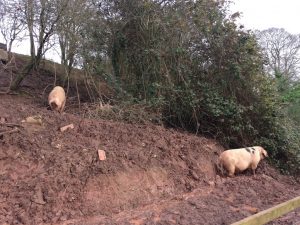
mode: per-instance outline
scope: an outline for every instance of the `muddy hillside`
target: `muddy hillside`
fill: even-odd
[[[71,103],[67,102],[66,112],[62,114],[51,111],[44,102],[47,91],[43,92],[51,80],[47,80],[35,87],[28,77],[24,82],[23,92],[18,94],[0,94],[0,224],[85,224],[89,225],[112,224],[229,224],[294,197],[300,195],[300,185],[295,178],[282,175],[265,161],[260,164],[254,177],[249,171],[230,178],[216,175],[215,166],[217,156],[225,149],[214,140],[155,125],[130,124],[112,121],[83,119],[82,115],[74,112]],[[300,211],[298,210],[280,218],[269,224],[300,224]],[[1,72],[1,88],[7,85],[6,73]],[[39,122],[35,123],[21,122],[31,116],[37,117]],[[62,132],[60,128],[73,123],[74,128]],[[106,153],[103,161],[99,159],[98,150],[102,150]]]

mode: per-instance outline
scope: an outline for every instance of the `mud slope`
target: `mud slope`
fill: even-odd
[[[290,177],[280,175],[266,163],[261,164],[255,177],[248,173],[242,174],[234,178],[221,178],[215,175],[214,164],[217,156],[223,149],[219,144],[212,140],[153,125],[136,125],[107,121],[84,120],[67,112],[63,115],[47,110],[45,106],[30,98],[22,96],[0,95],[0,115],[2,122],[21,125],[19,133],[3,134],[0,138],[0,224],[151,224],[228,224],[300,194],[300,185]],[[39,114],[43,122],[43,126],[20,123],[25,117]],[[299,214],[296,212],[278,220],[276,224],[296,223]],[[75,125],[75,129],[61,133],[58,128],[71,123]],[[105,150],[107,159],[101,162],[97,155],[97,149]],[[1,131],[12,130],[14,126],[0,125]]]

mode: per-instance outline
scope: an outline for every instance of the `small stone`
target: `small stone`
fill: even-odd
[[[246,205],[242,207],[244,208],[243,209],[253,214],[257,213],[259,211],[258,208]]]
[[[208,181],[208,184],[211,186],[215,186],[215,182],[211,181]]]
[[[37,186],[35,190],[34,196],[32,198],[32,202],[34,202],[34,203],[42,205],[46,204],[46,201],[45,203],[44,198],[41,187],[39,186]]]
[[[229,206],[230,210],[234,212],[239,212],[240,210],[241,209],[231,206]]]
[[[191,170],[190,169],[190,174],[194,180],[199,180],[199,176],[197,175],[195,171]]]
[[[100,162],[101,161],[106,160],[106,154],[104,150],[98,150],[98,154]]]
[[[71,124],[64,126],[60,128],[60,131],[63,132],[70,129],[74,129],[74,124]]]
[[[51,142],[51,146],[57,149],[61,149],[62,148],[62,144],[61,143]]]
[[[42,119],[41,116],[31,116],[27,117],[24,121],[23,119],[21,122],[26,123],[40,125],[44,124],[42,123]]]

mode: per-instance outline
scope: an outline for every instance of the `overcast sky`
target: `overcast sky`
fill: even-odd
[[[271,27],[282,28],[291,33],[296,34],[300,34],[300,0],[232,0],[232,4],[231,8],[232,12],[238,11],[242,12],[240,22],[245,25],[245,28],[250,29],[257,29],[261,30],[266,29]]]
[[[300,34],[300,0],[232,0],[231,9],[232,13],[238,11],[242,13],[241,18],[237,21],[244,25],[246,29],[250,29],[254,30],[257,29],[261,30],[266,29],[271,27],[282,28],[291,33],[296,34]],[[13,52],[29,55],[29,41],[21,44],[19,42],[18,46],[14,45],[13,48]],[[47,58],[56,59],[56,61],[59,61],[57,53],[53,52],[51,54],[47,53]],[[0,37],[0,41],[4,42],[3,41]]]

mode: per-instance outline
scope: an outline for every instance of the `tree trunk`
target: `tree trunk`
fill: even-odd
[[[38,49],[37,54],[35,58],[35,64],[36,68],[38,68],[43,55],[43,49],[44,43],[41,43]]]
[[[60,37],[59,35],[59,42],[61,53],[61,64],[64,65],[66,64],[66,42],[64,36],[65,35],[61,35]]]
[[[28,13],[27,14],[27,23],[29,32],[30,42],[30,52],[32,60],[34,60],[35,56],[35,51],[34,36],[33,32],[34,20],[33,4],[33,0],[29,0],[31,1],[28,1],[27,8]]]
[[[12,57],[11,48],[12,50],[12,45],[14,40],[11,39],[9,42],[8,49],[7,53],[8,51],[8,61],[10,61]]]
[[[19,87],[24,78],[31,72],[34,67],[35,64],[34,61],[31,60],[21,71],[21,72],[18,73],[16,77],[12,83],[11,88],[10,86],[10,90],[17,90]]]

